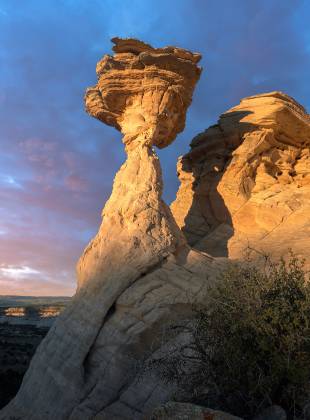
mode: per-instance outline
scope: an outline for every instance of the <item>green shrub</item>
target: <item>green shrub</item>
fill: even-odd
[[[310,283],[303,269],[303,262],[292,256],[287,264],[282,260],[274,265],[268,257],[262,270],[257,262],[233,263],[220,275],[216,285],[209,289],[207,306],[193,308],[193,318],[188,322],[170,328],[183,334],[183,338],[165,354],[149,362],[149,367],[167,381],[176,383],[178,387],[191,401],[223,409],[244,417],[250,417],[269,405],[278,404],[285,408],[291,417],[300,416],[309,400],[310,362]]]

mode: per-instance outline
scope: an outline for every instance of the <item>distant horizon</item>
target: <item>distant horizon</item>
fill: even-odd
[[[115,36],[137,38],[157,47],[173,45],[201,53],[203,70],[187,115],[185,129],[168,148],[157,151],[163,170],[165,202],[169,203],[174,199],[179,184],[176,173],[177,157],[188,152],[192,138],[217,122],[219,115],[238,103],[242,98],[264,92],[281,91],[293,97],[310,112],[310,86],[308,82],[310,70],[310,1],[270,0],[235,1],[223,0],[212,2],[201,0],[111,0],[88,2],[81,0],[56,2],[52,0],[23,2],[11,0],[0,4],[1,47],[0,136],[1,145],[0,166],[0,293],[4,296],[73,296],[76,289],[75,267],[79,257],[99,228],[102,209],[111,192],[114,177],[124,160],[125,155],[120,132],[86,115],[83,98],[86,88],[96,83],[96,63],[106,54],[111,54],[111,38]]]

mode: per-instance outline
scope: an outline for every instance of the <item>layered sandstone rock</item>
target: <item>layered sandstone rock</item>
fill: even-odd
[[[150,349],[162,346],[156,339],[164,320],[180,315],[184,316],[190,287],[192,296],[199,295],[204,285],[201,280],[207,266],[212,271],[212,260],[208,257],[190,250],[167,205],[161,200],[162,184],[160,164],[152,146],[164,147],[173,141],[177,133],[183,129],[186,111],[201,70],[196,64],[200,56],[181,49],[171,47],[156,49],[139,41],[114,39],[115,56],[105,56],[97,65],[98,85],[87,90],[85,99],[88,112],[102,121],[115,126],[123,132],[128,157],[115,178],[112,194],[103,211],[103,220],[98,233],[85,250],[78,264],[78,290],[70,306],[60,316],[36,352],[17,396],[0,414],[1,420],[15,417],[34,420],[63,419],[119,418],[138,419],[169,395],[169,390],[159,388],[154,380],[136,381],[136,364]]]
[[[207,252],[214,256],[241,257],[245,248],[249,245],[259,251],[270,253],[276,257],[287,254],[289,247],[298,255],[309,260],[310,232],[310,119],[304,108],[290,97],[280,92],[272,92],[243,99],[240,104],[221,115],[217,125],[211,127],[194,139],[191,144],[191,151],[178,161],[178,171],[181,184],[177,197],[171,208],[175,218],[193,248]]]
[[[97,85],[87,89],[86,96],[86,108],[89,113],[103,122],[116,128],[124,134],[123,142],[128,146],[138,138],[140,142],[146,134],[153,144],[160,148],[165,147],[173,141],[177,134],[184,129],[186,109],[190,105],[194,87],[199,77],[201,70],[196,64],[201,58],[200,54],[190,52],[179,48],[171,47],[156,49],[145,43],[132,39],[125,39],[113,38],[115,56],[106,55],[98,62],[96,70],[98,78]]]

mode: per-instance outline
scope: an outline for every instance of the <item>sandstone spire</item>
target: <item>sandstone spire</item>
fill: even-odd
[[[94,414],[112,404],[120,393],[128,368],[124,360],[112,361],[113,357],[119,357],[122,351],[118,349],[116,355],[107,356],[108,352],[97,347],[97,340],[106,335],[106,325],[114,312],[116,302],[128,288],[154,270],[158,270],[170,257],[177,258],[187,247],[185,238],[176,224],[169,208],[161,199],[162,181],[159,161],[152,147],[166,147],[184,127],[186,110],[191,101],[193,90],[200,74],[200,68],[196,65],[201,56],[179,48],[169,47],[157,49],[134,39],[122,40],[115,37],[114,56],[106,55],[97,65],[98,85],[87,90],[85,98],[87,112],[122,131],[128,157],[115,178],[112,194],[103,211],[103,220],[98,233],[85,250],[78,264],[78,290],[69,308],[60,316],[35,354],[18,394],[11,404],[0,414],[0,419],[7,419],[13,415],[23,419],[43,420],[84,419],[93,418]],[[105,373],[108,369],[107,363],[114,368],[112,379]],[[117,334],[117,326],[112,334]]]

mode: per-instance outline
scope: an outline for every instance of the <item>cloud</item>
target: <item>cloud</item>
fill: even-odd
[[[4,187],[11,188],[22,188],[21,184],[12,176],[7,174],[0,174],[0,183],[4,185]]]
[[[87,182],[83,178],[78,175],[72,174],[71,174],[65,178],[65,185],[69,190],[77,192],[82,192],[87,190],[87,186],[88,186]]]
[[[41,275],[40,271],[37,270],[27,266],[0,266],[0,275],[4,275],[2,276],[7,277],[17,280],[32,277],[36,275]]]

